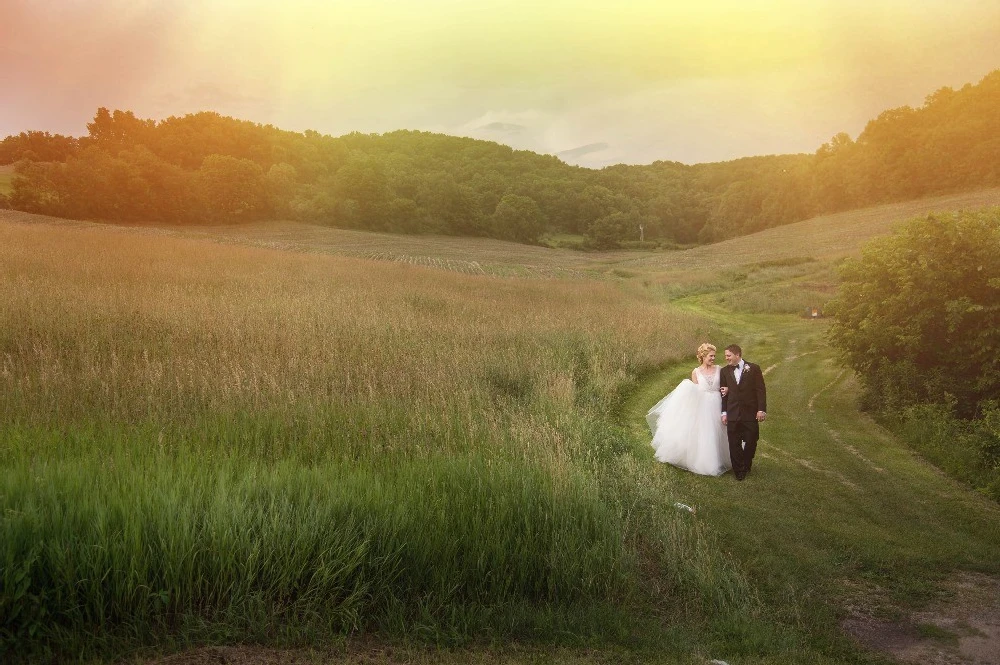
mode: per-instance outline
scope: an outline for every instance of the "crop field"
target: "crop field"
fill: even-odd
[[[932,212],[1000,206],[1000,188],[884,205],[822,216],[710,245],[684,250],[584,252],[520,244],[500,240],[438,236],[411,236],[349,230],[290,222],[269,222],[235,226],[165,227],[98,225],[108,231],[209,240],[221,243],[246,245],[311,254],[326,254],[424,266],[464,273],[508,277],[620,279],[640,276],[685,281],[700,281],[707,275],[737,266],[813,260],[828,262],[855,252],[866,239],[888,233],[896,223]],[[0,222],[41,223],[74,227],[90,227],[89,223],[26,214],[15,211],[0,211]]]
[[[230,241],[283,249],[415,263],[460,271],[504,275],[522,269],[524,276],[621,276],[622,272],[642,273],[652,271],[724,269],[729,266],[803,258],[832,260],[855,252],[866,239],[888,233],[896,223],[932,212],[979,208],[1000,205],[1000,188],[878,206],[823,216],[706,246],[674,251],[603,251],[587,252],[531,246],[497,240],[384,234],[287,223],[273,223],[235,227],[207,227],[197,233]]]

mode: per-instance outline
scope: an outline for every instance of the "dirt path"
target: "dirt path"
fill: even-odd
[[[869,648],[882,652],[901,662],[925,665],[1000,665],[1000,579],[980,574],[962,573],[951,578],[942,586],[941,597],[928,608],[896,621],[879,620],[860,611],[842,622],[843,630],[858,642]]]

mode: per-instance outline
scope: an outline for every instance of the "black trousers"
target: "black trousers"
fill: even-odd
[[[727,434],[731,459],[734,473],[739,476],[749,472],[754,457],[759,437],[759,423],[754,419],[750,420],[728,421],[727,426]]]

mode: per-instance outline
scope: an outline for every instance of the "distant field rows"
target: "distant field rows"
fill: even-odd
[[[673,251],[620,251],[586,252],[526,245],[490,239],[437,236],[410,236],[350,230],[286,221],[227,226],[183,227],[119,226],[59,219],[0,209],[0,222],[35,223],[77,226],[94,225],[123,232],[196,238],[297,252],[328,254],[423,266],[463,273],[508,277],[565,278],[607,278],[614,270],[644,273],[694,269],[709,270],[758,262],[807,257],[827,259],[852,254],[866,239],[889,232],[895,223],[932,212],[1000,206],[1000,188],[879,206],[823,216],[702,247]]]
[[[386,261],[423,266],[464,273],[508,277],[573,278],[581,278],[589,276],[582,271],[565,268],[519,264],[515,265],[491,264],[481,264],[480,262],[428,256],[419,256],[379,251],[358,254],[359,258],[381,261]]]

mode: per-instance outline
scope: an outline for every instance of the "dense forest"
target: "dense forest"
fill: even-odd
[[[99,109],[85,136],[77,138],[32,131],[6,137],[0,144],[0,164],[16,163],[12,192],[0,204],[22,210],[66,217],[124,222],[227,223],[279,218],[376,231],[485,236],[531,243],[552,234],[582,235],[590,248],[632,245],[640,239],[664,245],[710,242],[804,219],[817,214],[956,191],[1000,185],[1000,70],[960,89],[942,88],[927,97],[922,107],[890,109],[869,122],[856,140],[841,132],[812,154],[753,157],[720,163],[690,165],[661,161],[641,166],[618,165],[597,170],[571,166],[554,157],[516,150],[491,142],[413,131],[333,137],[313,131],[298,133],[205,112],[157,121],[138,118],[130,111]]]

